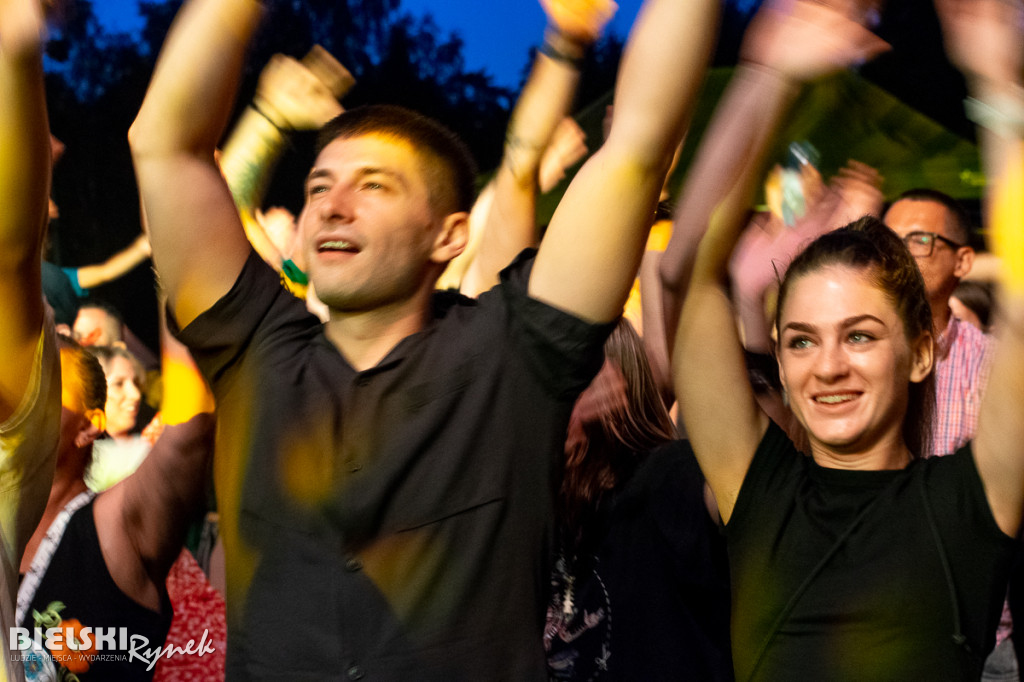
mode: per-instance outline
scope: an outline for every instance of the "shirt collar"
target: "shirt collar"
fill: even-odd
[[[944,359],[948,356],[949,351],[959,334],[960,324],[960,320],[951,314],[945,330],[941,332],[936,340],[936,347],[939,359]]]

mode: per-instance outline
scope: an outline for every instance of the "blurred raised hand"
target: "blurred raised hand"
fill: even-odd
[[[601,37],[605,27],[614,15],[618,7],[612,0],[539,0],[549,20],[550,27],[555,29],[564,37],[578,44],[587,45],[591,44]]]
[[[261,73],[254,102],[258,111],[267,117],[274,125],[283,130],[305,130],[318,128],[342,112],[342,107],[338,100],[355,82],[347,70],[320,47],[309,54],[302,62],[280,54],[273,56]]]
[[[829,184],[832,191],[838,195],[839,202],[835,213],[830,221],[833,227],[839,227],[868,214],[881,217],[884,198],[881,189],[884,180],[875,168],[855,160],[850,160],[831,180]]]
[[[742,60],[752,64],[768,67],[797,82],[806,82],[827,74],[871,59],[890,47],[887,43],[875,35],[864,25],[870,10],[869,4],[846,0],[826,5],[809,0],[797,0],[791,3],[778,0],[760,10],[746,33],[741,54]]]
[[[44,28],[43,5],[37,0],[0,0],[0,47],[7,58],[35,54],[41,44]]]
[[[935,7],[942,27],[947,56],[969,81],[987,81],[995,83],[1019,83],[1024,75],[1024,40],[1021,35],[1024,28],[1024,4],[1019,0],[935,0]]]

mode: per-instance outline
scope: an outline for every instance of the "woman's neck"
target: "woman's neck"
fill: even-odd
[[[810,436],[811,456],[818,465],[827,468],[853,470],[899,470],[907,467],[913,458],[901,435],[897,434],[874,444],[866,449],[844,448],[835,448],[822,443]]]

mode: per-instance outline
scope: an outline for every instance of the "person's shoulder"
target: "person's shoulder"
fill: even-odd
[[[959,488],[969,481],[981,481],[976,465],[972,441],[968,441],[954,452],[938,456],[933,456],[916,460],[910,466],[911,475],[924,479],[930,488],[943,487]]]
[[[40,330],[33,358],[29,381],[13,414],[0,424],[0,437],[9,438],[12,434],[33,430],[40,422],[52,422],[55,415],[59,418],[60,402],[59,355],[56,345],[53,315],[47,312]]]
[[[787,456],[794,455],[794,461],[802,461],[805,457],[799,450],[784,428],[774,421],[769,420],[768,426],[758,446],[755,457],[760,454]]]
[[[741,487],[740,499],[744,497],[744,492],[757,488],[771,489],[784,484],[791,484],[807,474],[813,460],[799,451],[784,429],[773,421],[769,421],[769,425],[756,450]]]
[[[0,486],[5,486],[12,481],[33,477],[35,473],[48,469],[51,475],[57,450],[61,409],[60,363],[52,313],[47,310],[38,339],[28,383],[13,414],[0,424]],[[21,471],[16,477],[10,478],[6,475],[13,471]]]
[[[948,359],[956,363],[965,376],[970,377],[973,387],[979,392],[984,388],[995,348],[995,339],[968,322],[957,320],[957,331]]]
[[[467,296],[454,289],[440,289],[434,292],[431,303],[434,319],[445,318],[450,312],[476,308],[478,305],[478,300]]]
[[[654,447],[645,455],[633,474],[627,488],[630,493],[647,498],[652,505],[663,507],[667,506],[680,507],[688,506],[691,498],[702,500],[704,482],[704,478],[688,440],[677,439]]]
[[[307,310],[305,304],[282,286],[279,275],[253,251],[231,289],[183,329],[179,329],[169,318],[169,325],[175,334],[190,347],[194,354],[208,348],[219,350],[225,347],[234,347],[240,344],[246,345],[253,339],[271,337],[281,339],[280,331],[286,329],[297,331],[304,338],[320,332],[321,322]]]
[[[506,288],[513,287],[525,291],[528,286],[530,277],[537,253],[536,248],[527,248],[520,252],[512,262],[499,273],[500,286]]]

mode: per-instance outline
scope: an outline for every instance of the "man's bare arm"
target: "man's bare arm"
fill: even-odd
[[[145,234],[141,234],[126,247],[101,263],[84,266],[77,268],[77,275],[79,286],[84,289],[91,289],[120,278],[148,259],[152,255],[148,239]]]
[[[179,13],[166,40],[144,103],[128,135],[157,270],[178,323],[184,327],[229,291],[251,251],[230,193],[214,159],[214,149],[227,124],[248,43],[263,11],[257,0],[189,0]]]
[[[546,0],[543,4],[549,20],[544,46],[538,52],[530,75],[513,112],[507,132],[503,158],[495,179],[494,198],[485,222],[479,248],[462,281],[460,289],[466,295],[475,296],[498,283],[498,273],[523,249],[534,245],[537,239],[535,217],[541,160],[559,124],[571,106],[579,79],[579,65],[591,44],[598,39],[614,11],[614,4],[606,0]]]
[[[469,235],[466,247],[457,257],[451,260],[437,283],[437,289],[461,289],[462,293],[473,296],[487,288],[471,277],[467,279],[466,274],[479,251],[495,195],[495,181],[493,178],[477,196],[469,216]],[[565,117],[559,125],[541,159],[538,171],[538,188],[541,193],[549,192],[564,178],[566,170],[581,160],[588,153],[584,132],[571,117]],[[536,217],[531,215],[530,241],[524,247],[532,245],[535,238],[533,221]],[[497,278],[498,270],[492,275]]]
[[[667,168],[685,129],[715,36],[718,3],[708,0],[648,0],[641,10],[625,50],[616,88],[614,121],[607,142],[580,170],[557,208],[534,265],[529,286],[530,295],[590,321],[603,322],[615,319],[620,314],[637,269]]]
[[[49,133],[44,93],[42,62],[43,20],[39,0],[0,0],[0,151],[0,256],[0,356],[4,362],[0,377],[0,422],[9,418],[19,405],[29,382],[43,319],[43,306],[40,277],[42,236],[47,219],[50,167]]]

